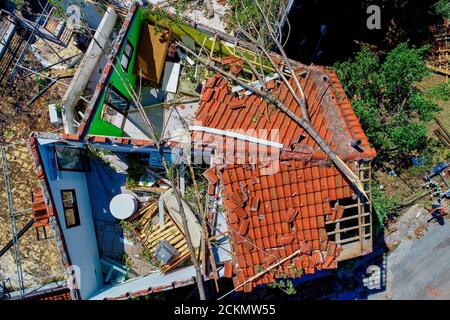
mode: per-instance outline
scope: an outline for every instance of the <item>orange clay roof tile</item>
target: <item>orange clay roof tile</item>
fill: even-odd
[[[235,285],[243,282],[255,274],[252,268],[256,263],[268,266],[298,250],[302,253],[279,267],[286,272],[288,266],[292,263],[299,267],[305,268],[305,273],[314,273],[316,269],[331,268],[336,267],[336,257],[342,249],[329,239],[325,227],[325,221],[336,220],[343,212],[330,207],[330,202],[351,196],[352,192],[349,183],[334,166],[325,166],[326,155],[303,129],[278,109],[266,114],[267,104],[254,94],[240,98],[231,94],[224,79],[219,75],[207,80],[196,119],[197,124],[223,130],[240,130],[246,134],[259,138],[258,133],[259,129],[269,130],[269,136],[264,138],[270,140],[270,130],[278,130],[278,142],[283,144],[282,161],[278,163],[278,170],[268,175],[263,172],[272,166],[262,165],[262,158],[256,157],[256,169],[252,170],[247,156],[243,164],[228,164],[221,173],[216,173],[223,187],[224,205],[228,212],[228,221],[238,232],[231,233],[234,239],[233,252],[237,259],[238,271],[236,275]],[[307,100],[313,126],[345,161],[353,161],[361,159],[371,160],[376,154],[369,144],[342,87],[338,82],[336,74],[323,68],[311,67],[307,76],[299,78]],[[272,82],[268,85],[278,97],[296,114],[300,116],[300,108],[283,83],[277,88]],[[355,139],[361,139],[365,152],[358,152],[349,145]],[[251,287],[257,284],[271,282],[272,278],[267,275],[252,283]],[[248,198],[246,203],[238,182],[247,185]],[[194,138],[210,139],[213,134],[201,134],[194,132]],[[329,83],[333,83],[337,95],[329,87]],[[248,142],[242,150],[248,153]],[[242,241],[242,235],[248,239],[249,243]],[[251,243],[255,244],[261,250],[256,250]],[[322,80],[323,76],[328,77],[327,81]],[[291,79],[293,89],[297,90]],[[258,130],[246,131],[253,128]],[[302,135],[305,139],[299,140]]]

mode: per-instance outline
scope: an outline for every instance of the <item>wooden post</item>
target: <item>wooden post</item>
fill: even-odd
[[[337,221],[335,225],[335,231],[339,231],[335,234],[335,241],[336,243],[340,243],[341,239],[341,238],[340,221]],[[339,205],[339,200],[338,201],[337,199],[336,204]]]
[[[360,250],[362,255],[364,251],[364,244],[363,229],[362,225],[364,224],[362,214],[363,207],[362,209],[363,203],[360,196],[357,197],[358,205],[358,214],[359,232]],[[359,179],[362,180],[363,180],[364,176],[363,177],[364,174],[362,170],[360,170],[360,165],[358,165],[358,171]]]
[[[448,53],[448,43],[446,38],[445,40],[445,67],[447,72],[446,77],[446,83],[448,83],[449,78],[448,73],[449,69],[448,66],[449,68]]]

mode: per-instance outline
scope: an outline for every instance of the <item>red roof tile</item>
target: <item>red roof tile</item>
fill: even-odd
[[[34,226],[37,227],[49,226],[50,225],[49,216],[49,210],[50,212],[52,208],[50,205],[47,211],[47,206],[44,201],[44,197],[41,188],[35,188],[33,192],[33,201],[32,205],[31,205],[34,216]]]
[[[67,288],[63,288],[50,292],[49,292],[33,295],[29,297],[26,297],[23,299],[28,300],[51,300],[55,301],[60,300],[72,300],[70,292],[71,291]]]
[[[304,268],[306,274],[314,273],[316,269],[333,268],[337,266],[336,258],[343,249],[328,239],[325,222],[341,218],[343,214],[343,207],[331,208],[330,202],[350,197],[352,193],[348,180],[333,166],[326,166],[326,155],[312,138],[290,118],[278,110],[265,114],[269,106],[255,95],[239,97],[231,95],[225,80],[216,75],[206,83],[196,121],[196,125],[237,132],[260,139],[275,141],[283,144],[279,159],[268,161],[259,154],[254,156],[256,163],[250,163],[249,157],[241,157],[244,163],[228,162],[216,173],[223,187],[224,206],[228,209],[228,221],[233,229],[233,252],[237,259],[238,269],[235,287],[255,274],[251,268],[260,264],[268,266],[298,250],[302,253],[279,267],[282,271],[289,272],[288,267],[293,263],[298,267]],[[312,124],[339,156],[346,162],[362,159],[369,160],[375,156],[375,151],[371,149],[353,110],[335,73],[322,68],[312,67],[307,76],[299,79],[306,96]],[[283,83],[278,88],[274,82],[268,85],[284,104],[299,116],[300,108]],[[213,135],[201,132],[193,132],[194,140],[202,145],[207,144]],[[237,150],[245,155],[256,145],[242,142]],[[359,152],[351,147],[351,142],[356,139],[362,140],[365,151]],[[246,291],[257,284],[273,281],[272,277],[266,275],[246,287]],[[270,133],[277,132],[278,138],[260,135],[260,129]],[[217,145],[218,153],[226,151],[227,145]],[[206,176],[210,182],[216,180],[209,171]],[[225,161],[236,160],[232,153]],[[247,238],[249,242],[242,242],[242,235]],[[255,251],[254,244],[260,249]],[[324,75],[330,80],[324,81]]]
[[[219,181],[219,177],[216,174],[216,168],[214,167],[207,170],[203,173],[203,176],[208,180],[210,184],[215,184]]]
[[[243,236],[247,233],[249,225],[250,224],[248,218],[247,220],[243,220],[240,222],[238,231],[239,235]]]
[[[233,274],[233,268],[232,261],[227,261],[226,263],[225,261],[224,268],[224,277],[231,278]]]

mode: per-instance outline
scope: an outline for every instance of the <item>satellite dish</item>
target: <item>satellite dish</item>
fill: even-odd
[[[74,26],[74,27],[78,27],[81,26],[81,10],[79,6],[74,4],[67,6],[66,13],[68,20],[66,20]]]
[[[136,211],[138,207],[137,201],[132,195],[128,194],[119,194],[112,199],[110,203],[110,211],[112,215],[116,218],[120,220],[126,219],[132,216]]]

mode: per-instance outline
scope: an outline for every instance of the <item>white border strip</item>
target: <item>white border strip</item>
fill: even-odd
[[[221,135],[251,142],[259,144],[277,148],[279,149],[283,149],[284,145],[276,142],[257,138],[250,136],[230,131],[221,130],[219,129],[201,126],[189,126],[189,130],[192,131],[198,131],[219,135]]]

